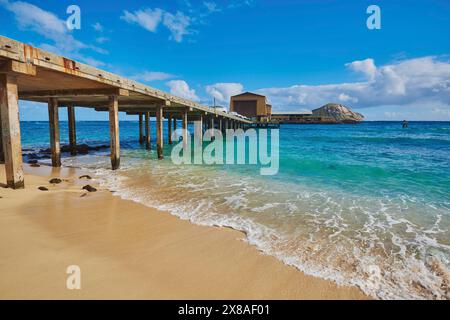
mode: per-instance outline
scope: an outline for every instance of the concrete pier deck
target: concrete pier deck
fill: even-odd
[[[0,160],[5,163],[7,186],[13,188],[24,188],[20,134],[20,127],[18,101],[22,100],[48,103],[50,130],[50,144],[52,152],[52,166],[61,166],[60,153],[58,109],[67,106],[70,126],[70,143],[74,151],[76,142],[75,107],[93,108],[97,111],[109,112],[110,130],[111,162],[112,170],[120,167],[120,140],[118,112],[139,116],[141,129],[143,115],[146,120],[144,125],[148,126],[148,117],[157,117],[157,149],[159,158],[162,158],[163,144],[163,118],[173,121],[181,120],[183,130],[187,128],[187,122],[200,118],[208,118],[210,123],[227,124],[223,129],[238,127],[253,123],[250,121],[153,88],[129,79],[31,46],[5,37],[0,36],[0,134]],[[143,142],[142,135],[138,139]],[[170,131],[173,126],[168,126]]]

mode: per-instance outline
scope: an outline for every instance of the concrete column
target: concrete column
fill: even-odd
[[[143,128],[143,117],[142,113],[139,113],[139,143],[142,144],[143,144],[144,140],[143,133],[144,129]]]
[[[156,109],[156,113],[157,131],[157,149],[158,159],[163,159],[163,107],[159,104]]]
[[[145,112],[145,140],[146,148],[147,150],[151,150],[151,141],[150,124],[150,112]]]
[[[20,131],[17,79],[15,77],[8,74],[0,74],[0,107],[1,133],[3,155],[5,162],[5,166],[7,186],[14,189],[24,188],[24,179]]]
[[[176,133],[177,127],[177,119],[175,116],[173,119],[173,129],[175,133],[175,137],[177,137]]]
[[[51,156],[52,162],[52,167],[60,167],[61,165],[60,137],[59,122],[58,102],[56,98],[50,98],[48,104],[49,119],[50,137]]]
[[[222,132],[223,130],[223,118],[220,118],[218,121],[218,130]]]
[[[203,129],[202,131],[203,125],[203,116],[204,115],[200,114],[194,126],[194,138],[196,139],[195,142],[200,145],[202,145],[203,141]]]
[[[215,127],[214,120],[215,115],[211,115],[210,120],[210,129],[214,130]],[[211,136],[212,140],[214,140],[214,132],[213,130]]]
[[[1,115],[1,111],[0,114],[0,164],[4,164],[5,160],[4,156],[3,143],[2,125]]]
[[[182,135],[183,143],[183,147],[186,147],[187,145],[187,136],[188,132],[187,123],[188,125],[187,109],[184,109],[182,115],[182,131],[183,131]]]
[[[167,116],[168,130],[167,134],[168,136],[168,144],[172,145],[172,116],[170,115]]]
[[[119,130],[118,107],[118,97],[115,95],[110,96],[109,104],[108,109],[109,107],[109,116],[110,134],[110,138],[111,160],[112,170],[117,170],[120,166],[120,145]]]
[[[69,137],[69,142],[71,155],[76,155],[77,153],[76,138],[76,126],[75,111],[75,107],[68,104],[67,109],[68,117]]]

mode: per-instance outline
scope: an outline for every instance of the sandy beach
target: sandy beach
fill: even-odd
[[[260,253],[256,248],[247,244],[242,233],[231,229],[199,226],[160,211],[114,196],[111,191],[103,189],[90,193],[82,190],[82,186],[95,183],[78,178],[83,172],[70,168],[56,169],[44,166],[37,168],[26,167],[26,189],[16,191],[2,187],[0,193],[0,299],[366,299],[359,289],[352,287],[340,287],[329,281],[306,275],[294,268],[285,265],[274,258]],[[78,265],[81,269],[81,290],[67,290],[66,285],[66,268],[70,265]],[[51,185],[48,180],[54,177],[63,179],[62,183]],[[0,169],[0,180],[5,181],[3,165]],[[40,186],[48,187],[48,191],[38,190]]]

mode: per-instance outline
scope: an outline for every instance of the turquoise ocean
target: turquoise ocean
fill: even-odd
[[[410,122],[408,129],[403,129],[400,122],[366,122],[356,125],[282,125],[280,129],[279,156],[280,165],[278,175],[261,177],[258,165],[175,165],[171,160],[171,148],[165,140],[165,160],[157,160],[155,142],[150,152],[138,143],[138,122],[123,120],[120,124],[121,154],[121,170],[110,171],[109,151],[105,149],[74,157],[64,155],[62,165],[87,168],[97,175],[99,183],[114,191],[115,195],[154,207],[201,225],[227,226],[245,232],[247,241],[266,254],[274,256],[308,274],[332,280],[342,285],[355,285],[374,298],[385,299],[450,299],[450,122]],[[49,147],[48,122],[21,122],[24,155]],[[104,145],[109,143],[108,122],[78,121],[77,126],[77,139],[79,144]],[[61,121],[61,143],[66,144],[68,140],[67,122]],[[156,137],[152,123],[152,138]]]

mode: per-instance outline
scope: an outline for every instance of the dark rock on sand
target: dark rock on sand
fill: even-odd
[[[34,164],[30,164],[30,167],[40,167],[40,164],[36,163],[32,163]]]
[[[76,148],[78,154],[88,154],[90,150],[91,151],[97,151],[103,149],[109,148],[109,146],[107,145],[90,146],[86,144],[79,144],[81,145],[77,145]],[[63,145],[65,146],[61,146],[61,152],[71,152],[71,148],[70,145]]]
[[[96,192],[97,190],[97,189],[89,185],[85,185],[82,189],[87,191],[90,192]]]
[[[32,160],[28,160],[28,164],[37,164],[38,162],[38,160],[34,159]]]
[[[80,179],[89,179],[87,180],[93,179],[88,175],[83,175],[78,178]]]
[[[43,191],[48,191],[49,189],[43,186],[41,186],[37,188],[40,190]]]
[[[58,184],[62,182],[62,180],[58,178],[54,178],[50,180],[49,179],[49,183],[54,184]]]

